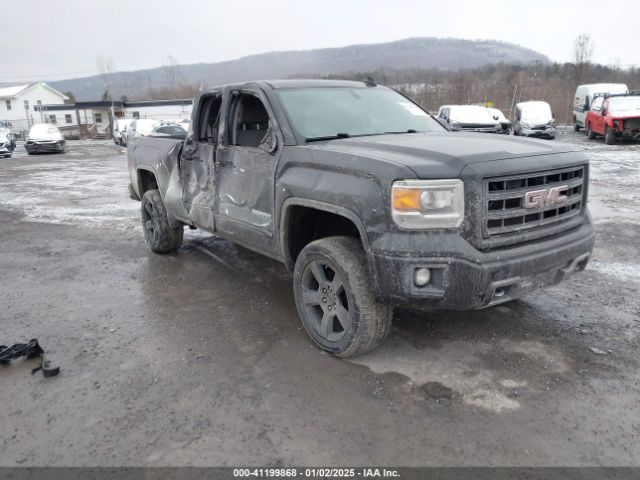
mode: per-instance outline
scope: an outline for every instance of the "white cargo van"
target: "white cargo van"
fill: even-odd
[[[628,92],[627,84],[605,83],[599,84],[587,84],[578,86],[574,98],[573,118],[574,124],[574,131],[578,131],[585,126],[585,120],[586,112],[590,109],[594,96],[601,96],[605,94],[624,94]]]

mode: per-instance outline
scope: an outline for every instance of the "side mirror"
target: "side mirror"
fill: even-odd
[[[607,115],[606,114],[606,108],[603,107],[600,111],[600,114],[603,116]]]
[[[271,154],[275,153],[278,147],[277,135],[276,135],[271,123],[271,121],[267,130],[262,140],[259,145],[259,149],[260,148]]]
[[[461,127],[459,123],[455,121],[451,121],[449,124],[449,129],[452,131],[460,131],[461,129]]]
[[[499,121],[499,119],[498,115],[493,115],[493,119],[497,121],[498,119]]]

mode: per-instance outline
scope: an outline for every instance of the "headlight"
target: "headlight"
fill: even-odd
[[[464,217],[464,185],[462,181],[457,179],[445,180],[404,180],[394,182],[392,186],[392,218],[399,227],[406,229],[456,228],[461,224]]]

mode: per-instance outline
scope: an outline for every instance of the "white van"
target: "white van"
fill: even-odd
[[[574,131],[578,132],[580,129],[585,127],[585,120],[586,112],[590,109],[594,96],[601,96],[605,94],[623,94],[628,93],[628,88],[626,84],[604,83],[599,84],[587,84],[578,86],[574,98],[573,118],[574,124]]]

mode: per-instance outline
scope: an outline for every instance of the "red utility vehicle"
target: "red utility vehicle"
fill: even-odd
[[[587,136],[592,140],[598,135],[605,136],[605,143],[609,145],[615,144],[616,140],[622,138],[630,138],[640,142],[640,91],[635,91],[627,94],[616,94],[597,97],[593,100],[591,108],[587,113],[585,119]]]

